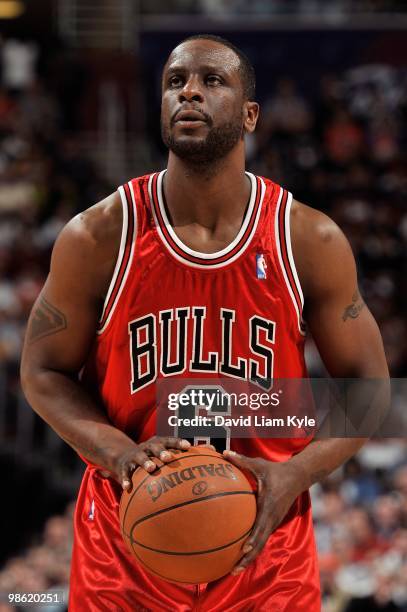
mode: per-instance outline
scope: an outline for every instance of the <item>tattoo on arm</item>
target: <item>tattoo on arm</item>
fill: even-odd
[[[343,322],[349,319],[354,319],[358,317],[362,309],[364,308],[365,304],[362,299],[357,289],[352,297],[352,304],[348,305],[344,310],[342,317]]]
[[[54,334],[67,328],[67,323],[65,315],[53,305],[46,301],[44,297],[41,297],[37,306],[32,315],[29,333],[29,343],[31,344],[44,337],[49,335]]]

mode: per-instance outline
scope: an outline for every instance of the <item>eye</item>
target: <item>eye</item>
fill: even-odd
[[[177,87],[182,86],[183,82],[183,79],[178,75],[174,75],[170,77],[168,81],[170,87]]]
[[[206,81],[209,85],[218,85],[222,84],[222,80],[221,77],[215,74],[211,74],[207,76]]]

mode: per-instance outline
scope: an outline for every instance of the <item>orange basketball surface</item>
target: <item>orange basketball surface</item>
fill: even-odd
[[[206,447],[194,447],[185,452],[179,452],[174,459],[151,474],[140,468],[133,473],[133,486],[130,493],[123,491],[120,507],[120,521],[122,534],[131,554],[149,571],[171,581],[193,583],[209,582],[221,577],[230,571],[242,555],[242,547],[250,532],[256,516],[256,500],[252,487],[243,472],[227,461],[218,453]]]

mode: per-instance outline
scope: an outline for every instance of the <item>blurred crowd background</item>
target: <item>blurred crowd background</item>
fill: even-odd
[[[69,218],[108,194],[126,179],[162,168],[166,162],[159,129],[160,70],[170,48],[189,33],[203,31],[224,35],[246,51],[257,69],[261,121],[258,130],[247,141],[248,169],[283,184],[301,200],[331,215],[350,240],[358,264],[361,290],[381,329],[392,377],[405,377],[407,373],[407,256],[407,127],[407,16],[405,3],[387,0],[281,1],[213,0],[157,2],[74,2],[17,2],[14,17],[4,18],[0,1],[0,457],[3,480],[2,524],[7,526],[0,551],[0,593],[68,589],[74,499],[83,468],[77,457],[32,413],[21,394],[18,377],[21,345],[28,313],[46,277],[53,241]],[[325,612],[407,611],[407,445],[403,438],[369,442],[356,457],[312,491]],[[312,338],[307,345],[307,358],[311,375],[324,375]],[[11,610],[2,597],[0,612]]]

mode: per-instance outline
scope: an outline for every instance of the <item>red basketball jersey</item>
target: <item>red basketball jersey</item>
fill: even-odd
[[[105,302],[99,330],[83,374],[83,382],[104,407],[112,423],[138,442],[156,435],[156,382],[164,377],[255,380],[266,386],[269,379],[305,377],[304,347],[305,333],[302,317],[303,297],[293,257],[290,236],[291,194],[271,181],[247,173],[251,186],[251,195],[240,231],[231,244],[221,251],[209,254],[196,252],[181,242],[168,219],[163,194],[164,171],[132,180],[119,188],[123,209],[123,227],[119,255]],[[110,480],[102,479],[93,466],[88,466],[80,492],[76,514],[70,610],[82,610],[85,600],[87,610],[223,610],[319,610],[318,579],[309,497],[307,492],[297,499],[283,523],[270,538],[261,555],[243,574],[196,587],[171,584],[148,574],[129,556],[121,539],[118,518],[119,487]],[[249,456],[259,456],[272,461],[286,460],[304,448],[310,438],[276,439],[248,439],[230,440],[230,448]]]

